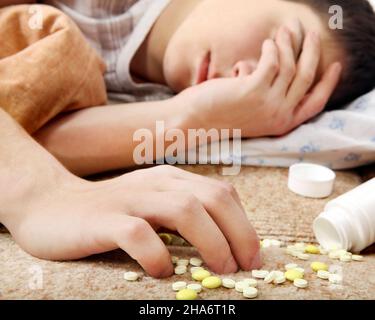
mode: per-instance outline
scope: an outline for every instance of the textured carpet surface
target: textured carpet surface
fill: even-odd
[[[15,244],[4,228],[0,233],[0,299],[174,299],[174,293],[171,289],[171,283],[178,280],[190,280],[188,274],[163,280],[157,280],[144,275],[140,267],[125,254],[119,250],[73,262],[52,262],[39,260],[28,255]],[[327,201],[347,191],[361,183],[360,175],[348,172],[338,172],[334,193],[329,199],[319,200],[302,198],[289,192],[287,186],[287,170],[271,168],[243,168],[240,175],[235,177],[221,177],[221,168],[208,166],[183,167],[183,168],[204,175],[232,182],[237,189],[251,221],[258,231],[261,238],[272,238],[281,240],[285,243],[294,242],[314,242],[311,226],[313,220],[322,210]],[[330,260],[324,256],[315,256],[314,260],[325,261],[341,270],[344,278],[343,285],[333,285],[324,280],[317,279],[308,266],[314,258],[307,261],[297,260],[285,254],[284,249],[274,248],[262,249],[265,270],[283,269],[285,263],[295,262],[306,268],[306,279],[311,281],[308,289],[298,289],[288,283],[277,287],[259,282],[259,299],[375,299],[375,249],[371,248],[365,252],[365,261],[346,263]],[[199,295],[203,299],[242,299],[241,295],[233,290],[219,289],[217,290],[206,290]],[[183,257],[197,256],[197,252],[191,247],[170,247],[171,253]],[[143,275],[139,282],[129,283],[122,279],[124,271],[136,271]],[[250,277],[249,273],[242,271],[230,276],[235,279]],[[43,279],[39,284],[36,279]],[[35,284],[41,285],[38,290]]]

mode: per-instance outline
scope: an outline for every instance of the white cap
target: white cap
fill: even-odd
[[[290,190],[297,194],[305,197],[314,198],[323,198],[328,197],[332,194],[333,190],[334,183],[336,175],[332,170],[326,167],[314,164],[302,163],[291,166],[289,170],[289,177],[288,186]]]

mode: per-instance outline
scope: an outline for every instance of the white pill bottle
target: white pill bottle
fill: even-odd
[[[313,224],[313,228],[316,238],[323,248],[329,249],[333,247],[338,247],[353,252],[358,252],[375,243],[375,178],[329,202],[325,207],[324,212],[319,215],[315,220]]]

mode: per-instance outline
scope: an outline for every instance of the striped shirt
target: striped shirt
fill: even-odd
[[[132,59],[162,12],[170,2],[170,0],[92,0],[88,1],[68,0],[48,0],[43,3],[55,6],[70,17],[79,27],[91,45],[105,61],[107,68],[105,79],[110,98],[130,102],[164,99],[171,96],[172,92],[168,87],[162,85],[150,83],[137,83],[130,74],[130,64]]]

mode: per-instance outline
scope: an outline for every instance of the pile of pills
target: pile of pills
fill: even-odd
[[[305,289],[309,286],[309,282],[305,278],[305,269],[293,262],[285,265],[283,270],[251,270],[251,277],[239,280],[228,278],[221,278],[212,274],[211,272],[203,267],[203,261],[196,257],[189,259],[181,259],[176,256],[172,256],[172,262],[175,266],[174,271],[175,275],[183,275],[190,271],[192,283],[188,283],[185,281],[177,281],[172,284],[172,290],[176,292],[176,300],[193,300],[198,299],[200,293],[206,289],[211,290],[220,288],[231,289],[242,294],[243,298],[252,299],[258,297],[258,280],[266,284],[278,286],[287,282],[292,283],[297,289]],[[333,260],[338,260],[342,262],[359,261],[363,261],[363,257],[359,255],[355,255],[340,248],[331,248],[327,250],[314,245],[302,243],[297,243],[292,245],[288,245],[285,250],[286,254],[300,260],[310,260],[310,256],[326,255]],[[341,274],[339,274],[325,263],[320,261],[314,261],[310,263],[311,273],[315,274],[317,278],[329,281],[332,284],[342,284],[343,279]],[[261,248],[276,247],[282,247],[282,242],[277,240],[266,239],[260,242]],[[137,273],[133,272],[127,272],[123,275],[126,281],[136,281],[139,277]],[[168,242],[168,237],[164,235],[164,241]]]

